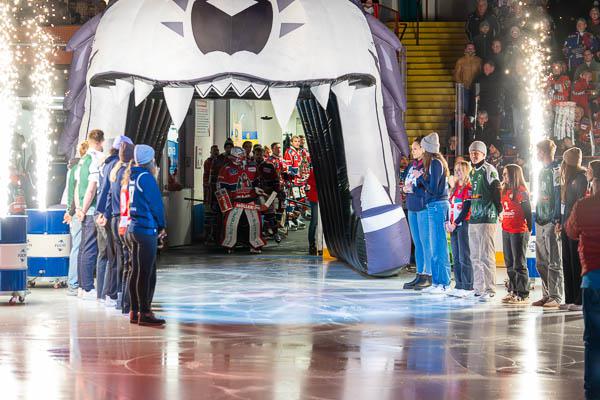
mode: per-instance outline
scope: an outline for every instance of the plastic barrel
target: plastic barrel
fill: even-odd
[[[65,209],[43,210],[27,209],[27,232],[28,254],[27,258],[28,274],[29,278],[63,278],[68,276],[69,264],[69,256],[71,248],[71,240],[69,232],[69,225],[62,223]]]
[[[540,276],[537,270],[536,265],[536,231],[535,224],[533,224],[533,227],[528,244],[526,254],[527,266],[530,278],[539,278]],[[535,221],[535,214],[533,217]]]
[[[24,216],[10,216],[0,219],[0,292],[8,293],[25,292],[27,287],[27,218]]]

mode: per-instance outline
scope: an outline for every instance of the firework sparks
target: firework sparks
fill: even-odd
[[[523,76],[527,102],[526,103],[530,148],[531,182],[532,203],[536,205],[538,192],[538,177],[542,167],[537,157],[535,144],[547,137],[548,117],[548,100],[545,88],[547,83],[549,54],[548,41],[548,27],[545,20],[546,16],[537,14],[533,16],[529,11],[526,15],[526,24],[528,28],[524,36],[521,48],[523,55],[526,72]]]
[[[32,62],[33,66],[30,78],[34,92],[32,98],[34,109],[33,115],[32,138],[35,142],[36,159],[36,197],[39,209],[46,209],[50,163],[52,162],[51,152],[51,137],[53,133],[51,122],[51,107],[53,99],[53,85],[55,78],[54,68],[51,62],[51,58],[55,48],[53,38],[43,27],[48,10],[42,8],[36,10],[35,17],[27,21],[26,24],[32,48]]]
[[[0,148],[0,197],[0,217],[6,216],[8,212],[10,173],[11,146],[13,139],[15,130],[17,110],[16,94],[16,90],[18,79],[18,73],[16,67],[16,54],[13,46],[16,36],[16,31],[14,19],[14,11],[9,4],[2,2],[0,5],[0,131],[3,137],[3,144]]]

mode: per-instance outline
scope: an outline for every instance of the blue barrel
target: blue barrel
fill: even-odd
[[[65,209],[42,210],[28,209],[27,214],[28,219],[27,224],[27,231],[28,253],[27,259],[28,273],[29,278],[65,278],[68,276],[69,264],[69,256],[71,248],[71,238],[69,232],[69,225],[63,223]]]
[[[536,265],[536,231],[535,224],[533,224],[533,228],[528,244],[526,254],[527,266],[530,278],[539,278],[540,276],[537,270]],[[535,212],[533,217],[535,221]]]
[[[27,218],[24,216],[8,216],[4,218],[0,218],[0,292],[4,294],[14,295],[20,293],[24,296],[27,286]]]

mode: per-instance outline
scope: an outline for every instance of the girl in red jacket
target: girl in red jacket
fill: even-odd
[[[509,279],[508,294],[502,299],[502,303],[518,305],[528,304],[529,290],[529,279],[526,261],[526,252],[532,227],[532,213],[528,190],[523,175],[521,167],[515,164],[508,164],[503,171],[503,181],[501,195],[501,199],[503,211],[501,215],[502,227],[503,247],[505,262]]]

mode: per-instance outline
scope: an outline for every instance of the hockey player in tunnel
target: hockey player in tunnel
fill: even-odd
[[[228,164],[221,168],[217,181],[216,190],[216,197],[223,216],[223,231],[221,245],[231,253],[236,245],[241,242],[240,237],[241,229],[240,222],[245,219],[247,234],[243,234],[245,240],[250,246],[250,253],[257,254],[261,252],[262,247],[266,244],[262,236],[261,209],[258,198],[265,195],[264,191],[257,187],[257,169],[255,165],[249,165],[246,158],[246,153],[243,148],[236,147],[231,150]]]
[[[272,164],[273,164],[277,171],[280,179],[278,196],[275,200],[275,217],[279,228],[283,228],[283,218],[286,206],[287,192],[288,186],[286,183],[289,177],[288,173],[287,164],[282,156],[282,145],[278,142],[271,143],[271,155],[266,159]]]
[[[284,155],[284,159],[287,166],[287,172],[290,179],[291,189],[289,194],[291,198],[287,208],[289,230],[305,229],[305,224],[299,219],[302,209],[299,203],[303,203],[306,196],[305,189],[306,181],[303,175],[304,170],[300,145],[300,136],[293,136],[291,139],[291,145],[286,151]]]
[[[271,196],[274,192],[277,197],[281,189],[281,179],[279,171],[274,164],[264,158],[263,148],[260,146],[254,148],[254,159],[257,166],[257,186],[264,191],[267,196]],[[276,218],[276,203],[273,199],[270,204],[268,204],[263,214],[264,218],[265,230],[269,238],[273,239],[278,243],[282,241],[278,231],[278,224]]]
[[[206,221],[207,229],[206,243],[218,242],[221,235],[221,226],[222,218],[219,206],[215,195],[217,182],[220,170],[229,162],[229,157],[234,144],[232,139],[228,138],[224,144],[224,153],[218,154],[214,159],[211,164],[209,179],[209,200],[210,206],[208,209]]]
[[[211,173],[212,166],[214,162],[218,157],[220,153],[218,145],[212,145],[210,151],[210,156],[204,161],[203,168],[203,178],[204,202],[205,208],[209,208],[211,203],[212,192],[210,183]]]

